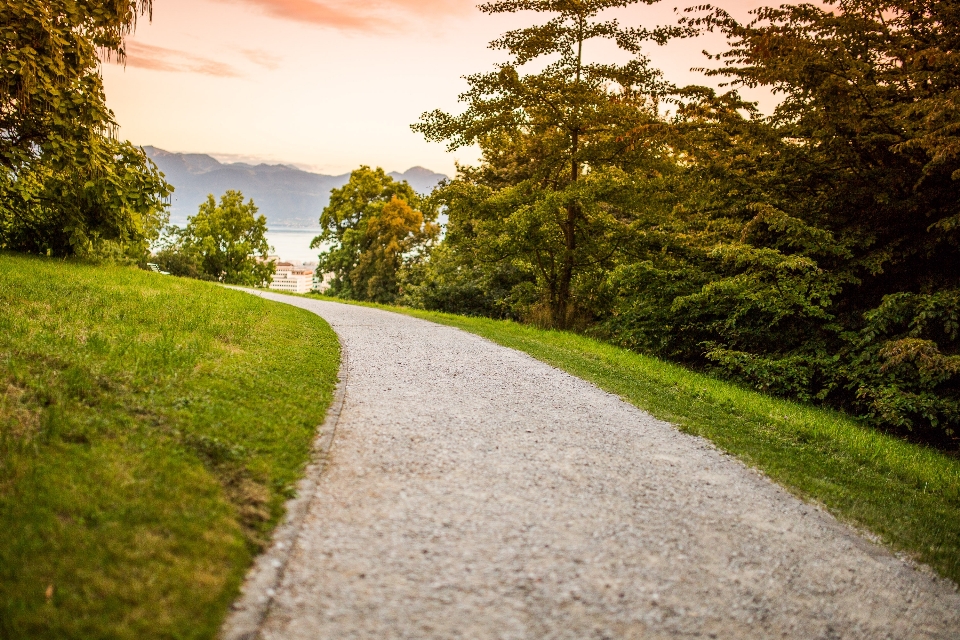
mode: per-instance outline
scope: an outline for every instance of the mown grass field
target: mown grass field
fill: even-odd
[[[331,328],[314,314],[207,283],[158,275],[133,269],[0,255],[0,638],[44,638],[189,639],[214,637],[256,551],[279,518],[308,457],[312,440],[332,398],[339,362],[339,345]]]
[[[705,437],[722,449],[763,472],[799,497],[821,504],[840,519],[874,533],[889,546],[933,567],[942,575],[960,583],[960,459],[877,431],[844,414],[774,398],[672,364],[568,332],[546,331],[517,323],[377,305],[372,305],[465,330],[522,352],[591,382],[691,434]]]

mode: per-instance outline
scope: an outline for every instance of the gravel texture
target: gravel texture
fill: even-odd
[[[348,354],[344,400],[325,471],[308,483],[309,491],[280,560],[259,563],[282,568],[272,588],[257,587],[257,570],[249,577],[245,599],[265,602],[255,635],[265,640],[406,638],[525,639],[558,638],[960,638],[960,597],[954,584],[898,558],[814,506],[809,506],[700,438],[688,436],[596,387],[522,354],[458,330],[374,309],[271,294],[260,295],[314,311],[331,323]]]

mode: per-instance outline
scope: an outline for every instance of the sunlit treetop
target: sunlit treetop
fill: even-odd
[[[508,32],[490,43],[491,48],[507,52],[510,60],[497,65],[496,71],[466,76],[470,89],[459,97],[468,107],[463,113],[456,116],[437,111],[425,114],[413,128],[432,140],[446,141],[451,150],[472,144],[497,133],[562,131],[568,138],[568,153],[581,148],[580,139],[597,124],[613,117],[611,95],[619,96],[621,105],[628,101],[632,108],[666,92],[668,85],[642,52],[645,42],[664,43],[670,38],[692,32],[689,28],[673,27],[650,29],[622,26],[617,19],[603,17],[605,11],[640,3],[653,4],[656,0],[504,0],[480,5],[480,10],[488,14],[530,12],[548,15],[546,22]],[[586,46],[596,40],[612,41],[619,49],[630,54],[630,59],[621,64],[591,61]],[[537,72],[523,73],[526,64],[546,59],[546,65]]]

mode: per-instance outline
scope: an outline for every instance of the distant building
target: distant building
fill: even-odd
[[[288,262],[275,262],[275,270],[269,288],[282,291],[294,293],[309,293],[314,287],[314,270],[303,266],[297,266]]]

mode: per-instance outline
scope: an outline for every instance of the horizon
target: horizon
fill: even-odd
[[[351,173],[335,174],[319,173],[285,163],[264,162],[251,164],[258,159],[246,157],[239,161],[231,156],[226,163],[212,154],[171,152],[154,145],[144,145],[145,152],[175,189],[171,196],[169,212],[171,224],[184,224],[212,194],[215,198],[227,190],[241,191],[245,198],[255,202],[259,212],[267,218],[268,227],[277,233],[282,229],[310,230],[318,228],[321,212],[329,201],[330,190],[340,188],[348,182]],[[429,192],[439,182],[450,177],[418,165],[402,171],[384,171],[393,179],[406,182],[419,193]],[[304,251],[304,241],[301,237],[297,243],[297,251]]]
[[[272,161],[254,156],[238,156],[234,154],[222,154],[206,151],[177,151],[164,148],[151,144],[136,145],[144,150],[151,148],[166,153],[176,155],[201,155],[210,157],[223,165],[242,165],[256,167],[260,166],[277,167],[282,167],[330,177],[340,177],[348,175],[352,170],[341,173],[329,174],[316,171],[306,166],[302,166],[292,162]],[[370,165],[373,168],[381,168],[387,173],[405,174],[416,169],[422,169],[434,173],[443,173],[422,165],[416,164],[401,170],[395,168],[391,169]]]

